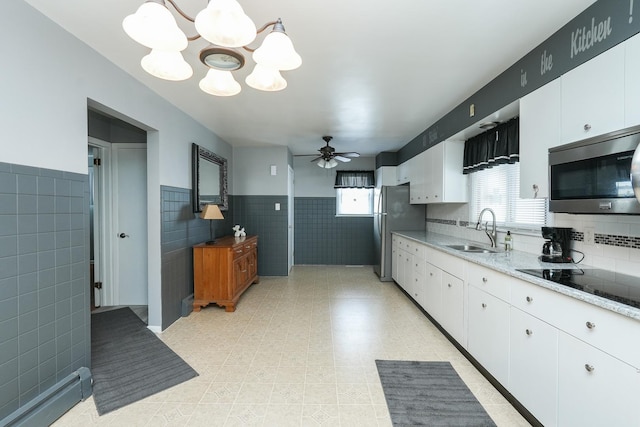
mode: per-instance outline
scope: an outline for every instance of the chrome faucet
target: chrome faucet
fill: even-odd
[[[476,230],[482,230],[482,218],[485,211],[489,211],[492,216],[492,232],[490,233],[488,229],[488,220],[485,224],[484,230],[487,235],[490,239],[491,243],[491,247],[493,248],[497,247],[497,243],[496,218],[495,214],[493,210],[489,208],[485,208],[479,213],[478,221],[476,226]]]

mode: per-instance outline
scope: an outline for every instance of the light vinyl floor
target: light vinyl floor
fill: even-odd
[[[250,287],[240,299],[235,312],[229,313],[214,305],[180,319],[158,336],[200,374],[196,378],[104,416],[98,416],[92,397],[78,404],[56,422],[55,426],[324,426],[392,426],[374,360],[379,359],[449,361],[499,426],[529,426],[520,415],[394,284],[379,282],[371,267],[295,266],[290,277],[262,277],[260,283]]]

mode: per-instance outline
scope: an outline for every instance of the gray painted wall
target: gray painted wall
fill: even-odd
[[[234,184],[231,193],[235,195],[287,195],[287,170],[289,155],[289,151],[287,147],[235,147],[233,151],[234,167],[232,171]],[[271,175],[270,170],[272,165],[276,166],[276,175]]]
[[[329,169],[319,168],[315,162],[309,162],[313,157],[294,157],[295,189],[295,197],[335,197],[334,183],[335,183],[336,170],[375,170],[375,157],[366,157],[354,158],[351,162],[345,163],[340,162],[335,168]]]
[[[79,367],[90,367],[89,276],[88,228],[89,224],[88,181],[87,175],[0,163],[0,420],[21,407]]]

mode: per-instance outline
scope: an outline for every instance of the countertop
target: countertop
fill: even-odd
[[[489,248],[489,246],[445,235],[420,231],[394,231],[393,233],[473,263],[490,268],[516,278],[551,290],[640,321],[640,309],[610,300],[588,293],[517,271],[517,269],[553,269],[564,268],[587,269],[591,267],[575,264],[560,264],[540,262],[537,255],[515,250],[508,252],[501,250],[495,253],[474,253],[464,252],[447,247],[447,245],[468,244]]]

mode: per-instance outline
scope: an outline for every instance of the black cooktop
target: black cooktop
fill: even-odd
[[[518,271],[561,284],[585,292],[628,305],[633,307],[640,308],[640,277],[631,276],[606,270],[596,269],[560,269],[518,269]]]

